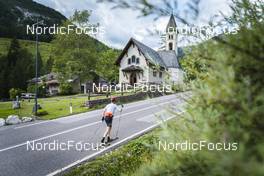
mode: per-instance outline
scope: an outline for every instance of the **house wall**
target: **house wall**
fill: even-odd
[[[182,69],[176,68],[170,68],[169,67],[168,72],[170,78],[169,81],[173,84],[182,84],[184,80],[184,73]]]
[[[140,66],[143,70],[143,75],[141,72],[139,76],[137,73],[137,79],[138,83],[145,83],[149,81],[149,70],[147,65],[146,60],[142,53],[140,54],[136,45],[131,45],[128,50],[127,53],[128,54],[125,54],[121,60],[120,64],[119,73],[119,83],[125,83],[129,84],[130,78],[130,73],[126,73],[126,74],[122,72],[122,68],[123,69],[129,66],[133,65]],[[139,64],[134,63],[128,64],[128,60],[130,57],[131,59],[133,55],[137,58],[139,58],[140,62]]]
[[[159,76],[159,73],[160,71],[156,71],[156,78],[153,74],[153,70],[154,72],[155,68],[149,68],[149,77],[148,75],[149,79],[149,83],[162,84],[164,80],[165,76],[165,72],[163,71],[161,71],[162,73],[162,77]]]
[[[60,92],[59,87],[59,85],[49,85],[48,88],[48,93],[51,95],[55,95],[59,93]]]

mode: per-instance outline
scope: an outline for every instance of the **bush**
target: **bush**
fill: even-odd
[[[38,97],[46,97],[46,91],[47,87],[46,89],[46,84],[38,84]],[[35,93],[35,84],[30,84],[29,86],[28,84],[27,91],[29,93]]]
[[[37,113],[38,116],[43,116],[48,115],[48,112],[42,109],[39,109]]]
[[[10,100],[11,98],[12,100],[16,99],[16,96],[20,96],[22,92],[23,94],[24,91],[23,90],[14,88],[11,88],[9,91]]]
[[[69,95],[73,94],[73,89],[71,84],[69,83],[61,83],[59,88],[60,90],[60,95]]]

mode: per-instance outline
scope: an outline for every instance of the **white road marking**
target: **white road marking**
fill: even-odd
[[[152,129],[157,127],[162,123],[160,122],[147,128],[131,135],[113,144],[108,147],[101,150],[97,152],[87,156],[68,165],[51,173],[47,174],[47,176],[53,176],[58,174],[68,169],[72,168],[72,167],[81,163],[87,161],[92,158],[112,148],[113,148],[118,145],[122,143],[130,140],[134,138],[135,137],[139,136]],[[176,116],[172,116],[165,120],[165,121],[169,120],[175,117]],[[180,112],[183,113],[185,112]]]
[[[49,122],[48,119],[47,121],[43,121],[29,124],[21,126],[16,127],[13,129],[19,129],[23,128],[37,125],[42,124]]]
[[[102,122],[100,121],[96,121],[98,122],[94,122],[89,124],[84,125],[74,128],[67,130],[57,133],[50,135],[40,138],[30,141],[31,142],[35,142],[46,139],[56,136],[67,133],[80,129],[90,126],[100,123]],[[27,144],[27,142],[22,143],[17,145],[12,146],[2,149],[0,149],[0,152],[6,151],[12,149],[19,147],[20,147]]]
[[[94,125],[99,123],[103,123],[100,121],[96,121],[98,122],[95,122],[88,124],[77,127],[70,129],[60,132],[50,135],[43,137],[33,140],[31,140],[31,142],[35,142],[46,139],[56,136],[67,133],[80,129]],[[115,118],[120,118],[122,116],[124,117],[126,115],[142,111],[149,109],[150,109],[157,106],[167,104],[172,102],[164,102],[166,103],[162,103],[157,105],[153,105],[149,107],[141,109],[131,112],[116,116]],[[0,153],[4,151],[5,151],[19,147],[20,147],[27,144],[27,142],[26,142],[19,144],[5,148],[4,149],[0,149]]]
[[[33,126],[41,124],[49,123],[51,122],[64,120],[66,118],[73,118],[78,115],[78,116],[89,113],[92,114],[97,112],[98,111],[102,111],[102,109],[98,110],[97,110],[90,112],[86,112],[78,114],[73,115],[71,116],[67,116],[56,119],[43,121],[39,122],[33,123],[26,125],[14,127],[15,130],[24,128]],[[138,102],[136,102],[126,105],[129,107],[126,109],[133,108],[139,106],[140,106],[145,103],[151,102],[157,100],[157,101],[160,100],[164,100],[162,101],[169,99],[173,97],[173,95],[169,95],[168,97],[164,98],[165,97],[160,98],[160,97],[157,99],[153,98],[155,99],[142,100],[141,104],[137,104],[136,103]],[[87,114],[85,117],[79,117],[82,118],[88,119],[97,117],[99,115],[89,116],[87,118]],[[136,104],[136,105],[132,106],[130,106],[131,104]]]

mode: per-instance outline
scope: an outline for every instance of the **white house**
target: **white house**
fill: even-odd
[[[116,61],[116,64],[119,65],[119,83],[134,85],[136,83],[151,84],[174,83],[183,83],[183,72],[180,65],[179,61],[179,57],[182,56],[182,49],[177,47],[177,39],[178,37],[176,28],[177,26],[173,15],[171,15],[169,22],[166,28],[166,39],[165,46],[163,50],[156,51],[133,38],[131,38]]]

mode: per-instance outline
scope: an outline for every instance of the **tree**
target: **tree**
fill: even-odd
[[[212,42],[205,48],[196,52],[196,56],[188,58],[193,60],[202,57],[207,60],[206,71],[208,76],[204,79],[201,79],[204,73],[199,71],[200,67],[193,67],[192,63],[190,70],[196,70],[197,75],[196,83],[193,92],[193,96],[182,118],[178,118],[168,124],[160,134],[160,141],[166,141],[170,143],[180,143],[188,140],[189,143],[198,143],[201,141],[206,141],[214,144],[219,143],[225,144],[227,149],[221,150],[209,150],[207,147],[201,150],[196,151],[190,150],[177,150],[157,151],[156,155],[152,161],[146,164],[133,174],[138,176],[163,175],[184,175],[188,176],[199,175],[209,176],[214,175],[238,175],[242,176],[251,175],[264,175],[263,166],[264,136],[263,134],[264,122],[262,118],[264,115],[264,96],[263,81],[264,53],[263,46],[264,40],[263,35],[260,31],[264,31],[264,4],[260,1],[253,2],[248,0],[235,0],[232,7],[233,11],[233,15],[228,20],[235,24],[239,25],[239,30],[237,35],[225,35]],[[227,146],[236,143],[237,149]]]
[[[7,75],[8,77],[7,61],[6,56],[0,56],[0,97],[3,98],[8,98],[8,79]]]
[[[65,82],[66,80],[75,76],[78,76],[80,81],[80,85],[81,87],[81,82],[87,79],[92,79],[92,75],[91,72],[93,72],[95,67],[97,55],[97,51],[95,47],[92,43],[93,43],[93,39],[85,33],[80,34],[76,34],[75,31],[71,31],[71,33],[66,35],[58,34],[53,42],[55,46],[54,54],[56,58],[54,62],[54,71],[61,74],[60,75],[61,82]],[[88,22],[90,14],[87,11],[85,12],[76,11],[74,15],[70,21],[65,22],[64,26],[75,24],[75,23],[81,26],[83,26]]]
[[[17,39],[13,39],[10,44],[10,45],[7,56],[5,57],[1,57],[1,66],[0,76],[1,94],[1,98],[9,98],[9,90],[12,88],[26,90],[27,86],[27,81],[33,77],[34,70],[33,59],[32,55],[29,53],[27,49],[24,49],[20,47],[19,42]]]
[[[26,49],[20,49],[18,53],[19,58],[16,63],[11,69],[8,76],[9,80],[9,84],[10,88],[19,88],[23,90],[26,90],[27,86],[27,81],[32,78],[34,74],[34,70],[33,57]]]
[[[44,74],[45,74],[45,69],[43,65],[43,61],[39,51],[38,50],[37,56],[38,70],[38,76],[40,76]],[[34,59],[34,65],[36,65],[36,59]]]
[[[54,60],[52,56],[49,56],[49,58],[46,63],[45,69],[46,73],[47,74],[53,71],[52,70],[54,64]]]
[[[19,58],[19,51],[21,48],[19,43],[17,39],[15,38],[11,40],[11,43],[8,51],[7,58],[7,63],[9,68],[10,68],[15,66],[17,61]]]
[[[111,49],[110,49],[106,51],[101,53],[97,61],[96,66],[96,73],[101,77],[105,79],[110,82],[113,81],[117,82],[118,74],[118,68],[115,64],[116,59],[119,53],[118,51]]]
[[[15,100],[17,96],[20,96],[23,91],[24,90],[11,88],[9,91],[9,93],[10,99]]]

